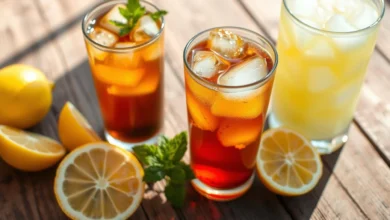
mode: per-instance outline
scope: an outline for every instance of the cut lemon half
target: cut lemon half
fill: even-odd
[[[91,143],[78,148],[73,151],[64,158],[57,169],[54,185],[54,190],[57,201],[59,205],[65,214],[72,219],[126,219],[133,214],[140,204],[142,200],[144,191],[144,184],[142,180],[144,173],[143,169],[141,165],[133,154],[118,147],[113,146],[107,143],[101,142],[97,143]]]
[[[278,128],[266,131],[262,136],[260,147],[257,157],[257,171],[260,178],[268,189],[280,195],[295,196],[305,194],[314,188],[317,184],[322,174],[322,164],[321,159],[317,151],[305,137],[294,131],[284,128]]]
[[[99,137],[85,118],[74,106],[71,102],[67,102],[62,109],[59,117],[58,126],[58,131],[60,139],[64,146],[70,151],[82,145],[89,143],[101,141],[100,137]]]
[[[16,168],[25,171],[39,171],[45,169],[54,165],[65,155],[66,151],[62,145],[53,139],[34,133],[28,132],[2,125],[0,125],[0,154],[4,161]]]

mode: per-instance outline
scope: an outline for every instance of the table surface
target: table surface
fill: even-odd
[[[173,209],[162,194],[163,183],[156,184],[153,190],[147,190],[141,205],[131,219],[354,219],[390,219],[390,40],[390,0],[385,0],[387,13],[383,21],[376,47],[371,60],[353,123],[349,132],[350,140],[342,149],[330,155],[322,157],[324,164],[323,176],[314,190],[304,196],[296,197],[283,197],[271,193],[257,179],[247,194],[237,200],[223,203],[211,201],[199,195],[190,186],[187,191],[187,201],[183,209]],[[55,80],[54,101],[51,110],[41,123],[30,129],[57,139],[57,120],[59,112],[67,100],[72,101],[86,117],[97,131],[102,132],[102,123],[91,78],[80,24],[83,15],[101,1],[95,0],[0,0],[0,68],[15,62],[30,64],[42,69],[51,80]],[[187,128],[183,76],[182,52],[187,40],[202,30],[216,26],[229,25],[245,27],[260,33],[275,42],[278,30],[278,22],[281,0],[274,1],[264,0],[198,0],[194,1],[164,0],[152,0],[156,5],[169,11],[166,17],[165,58],[165,104],[164,131],[169,137]],[[66,219],[55,200],[53,192],[53,182],[55,167],[41,172],[33,173],[20,172],[12,168],[0,159],[0,219]]]

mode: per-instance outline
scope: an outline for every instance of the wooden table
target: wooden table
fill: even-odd
[[[386,0],[387,14],[383,20],[378,42],[372,57],[358,107],[349,133],[350,139],[344,148],[330,155],[323,157],[324,169],[321,181],[313,191],[303,196],[290,198],[276,195],[270,192],[257,180],[247,194],[237,200],[223,203],[210,201],[198,194],[189,186],[186,206],[181,209],[173,209],[161,193],[163,184],[156,184],[154,190],[148,190],[145,194],[142,204],[131,219],[301,219],[390,219],[390,40],[390,1]],[[97,131],[102,132],[102,124],[89,69],[80,23],[83,16],[97,4],[100,0],[0,0],[0,68],[15,62],[30,64],[42,69],[50,79],[55,80],[54,100],[51,110],[42,122],[30,130],[58,139],[57,130],[57,120],[59,112],[66,101],[72,101],[86,117]],[[169,137],[187,128],[183,79],[182,51],[187,41],[201,30],[216,26],[229,25],[245,27],[260,33],[275,42],[278,29],[278,20],[281,1],[259,0],[152,0],[156,5],[169,11],[166,21],[165,106],[164,131]],[[10,167],[0,159],[0,219],[67,219],[56,203],[53,192],[53,181],[55,168],[36,173],[27,173],[18,171]]]

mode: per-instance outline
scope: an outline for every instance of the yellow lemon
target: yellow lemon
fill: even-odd
[[[70,151],[82,145],[93,142],[101,141],[100,137],[97,135],[88,122],[78,110],[74,107],[72,103],[67,102],[62,109],[59,117],[58,126],[58,131],[60,139],[64,146]]]
[[[257,158],[257,171],[260,178],[266,187],[270,190],[280,195],[295,196],[304,194],[310,191],[316,186],[322,175],[322,163],[319,154],[315,148],[311,146],[310,142],[304,137],[295,131],[284,128],[279,128],[266,131],[262,136],[260,147]]]
[[[0,125],[0,154],[4,161],[16,168],[25,171],[39,171],[45,169],[54,165],[65,155],[66,151],[64,147],[54,140],[39,134],[28,132],[2,125]]]
[[[134,213],[139,206],[142,200],[145,186],[142,180],[144,175],[144,171],[141,165],[133,154],[125,150],[103,142],[98,142],[85,145],[74,150],[65,157],[57,168],[54,185],[54,189],[56,200],[63,211],[70,219],[126,219]]]
[[[6,125],[23,129],[30,127],[38,123],[46,115],[50,108],[52,101],[52,96],[51,92],[53,85],[52,83],[48,81],[44,74],[39,70],[33,67],[21,64],[16,64],[4,68],[0,70],[0,124]]]

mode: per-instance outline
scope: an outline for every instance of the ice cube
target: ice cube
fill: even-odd
[[[216,75],[222,73],[228,68],[228,64],[227,64],[213,52],[211,51],[194,51],[193,59],[192,64],[192,70],[198,75],[205,78],[211,78]]]
[[[219,128],[217,132],[217,136],[219,140],[223,146],[228,147],[234,146],[239,149],[243,149],[248,145],[260,138],[260,134],[263,126],[263,121],[262,116],[252,119],[230,119],[228,118],[221,121]]]
[[[329,59],[334,58],[335,54],[333,47],[334,47],[333,44],[332,40],[326,37],[322,37],[320,36],[315,38],[305,47],[304,56],[321,59]]]
[[[350,32],[358,30],[347,20],[347,18],[343,15],[339,14],[335,14],[329,19],[325,25],[325,29],[328,31],[339,32]]]
[[[164,52],[164,43],[163,38],[159,38],[159,39],[148,45],[146,49],[144,50],[143,55],[145,61],[152,61],[162,57],[162,56]]]
[[[97,64],[92,67],[92,69],[93,73],[96,78],[103,82],[107,84],[110,84],[118,86],[130,87],[134,87],[138,85],[145,74],[145,69],[141,68],[132,70],[114,67],[106,65],[101,64]]]
[[[267,64],[265,59],[259,57],[255,57],[245,61],[234,67],[227,72],[221,75],[218,79],[218,84],[228,86],[240,86],[250,84],[260,80],[266,76],[268,72],[267,68]]]
[[[378,18],[379,17],[378,12],[375,8],[376,7],[372,5],[367,2],[364,3],[360,5],[362,6],[357,10],[352,13],[349,17],[349,19],[354,26],[359,29],[362,29],[368,27],[374,23]]]
[[[207,104],[205,105],[209,106],[214,102],[217,92],[201,84],[194,79],[188,74],[190,73],[185,73],[185,81],[187,89],[194,94],[194,96],[203,104]]]
[[[341,107],[347,105],[349,105],[355,101],[358,97],[360,91],[361,83],[359,82],[352,82],[342,88],[337,92],[335,100],[335,107]]]
[[[159,28],[154,20],[149,15],[145,15],[140,18],[136,26],[132,32],[132,37],[134,41],[138,42],[142,42],[146,41],[150,39],[159,33]]]
[[[127,50],[120,53],[119,52],[115,53],[111,53],[109,58],[108,59],[108,64],[112,64],[114,66],[121,68],[130,69],[134,69],[142,66],[143,62],[142,63],[141,51],[140,51],[136,49],[130,49],[132,50]],[[115,48],[127,48],[132,47],[136,45],[136,43],[132,42],[119,42],[114,45]]]
[[[268,103],[267,94],[259,94],[255,96],[249,98],[237,99],[231,99],[231,96],[226,97],[226,93],[219,93],[215,98],[212,104],[211,109],[212,114],[217,116],[224,117],[235,118],[252,119],[258,117],[261,113],[266,111],[265,107]]]
[[[160,77],[160,73],[156,72],[151,72],[147,73],[142,69],[138,69],[138,75],[133,75],[133,81],[137,80],[138,82],[135,87],[123,86],[112,85],[107,89],[108,93],[113,95],[126,97],[131,96],[141,96],[150,94],[154,92],[158,89],[161,82]]]
[[[115,44],[115,48],[126,48],[136,46],[136,43],[132,42],[119,42]]]
[[[93,33],[92,31],[89,35],[92,40],[97,43],[103,46],[110,47],[111,47],[118,41],[118,37],[114,34],[102,28],[96,27],[95,26]]]
[[[336,1],[337,0],[318,0],[318,3],[319,7],[325,10],[329,11],[333,11],[334,9],[334,5]]]
[[[203,130],[214,131],[218,126],[219,122],[218,118],[211,113],[208,107],[196,100],[196,99],[190,92],[186,92],[186,99],[187,103],[188,111],[193,121],[192,123],[197,127]]]
[[[295,40],[295,42],[299,49],[303,49],[307,44],[311,42],[311,40],[318,34],[313,33],[308,30],[308,28],[303,25],[294,23],[295,22],[291,22],[293,29]],[[300,21],[313,28],[320,29],[322,28],[322,25],[318,22],[315,21],[315,19],[310,19],[302,17],[297,17]]]
[[[351,50],[358,47],[366,42],[368,36],[362,35],[351,35],[349,36],[333,36],[332,38],[335,43],[336,43],[337,47],[343,51],[346,51]],[[354,27],[346,18],[346,17],[342,15],[337,14],[333,16],[332,16],[325,25],[325,29],[329,31],[340,32],[350,32],[358,30],[358,28]]]
[[[117,4],[119,5],[116,5],[107,13],[103,16],[99,23],[101,26],[117,34],[119,34],[120,28],[111,23],[110,20],[111,20],[123,23],[127,23],[127,22],[126,18],[121,15],[119,11],[119,8],[126,8],[126,6],[122,4]]]
[[[314,93],[321,92],[322,92],[331,88],[336,82],[336,76],[329,67],[319,67],[311,68],[308,73],[308,87],[309,91]]]
[[[108,47],[113,47],[118,40],[118,37],[114,34],[102,28],[96,27],[95,27],[91,33],[90,32],[89,36],[92,40],[100,45]],[[107,57],[108,53],[99,49],[94,47],[93,45],[87,44],[88,46],[89,53],[91,53],[92,57],[102,61],[103,60]]]
[[[286,2],[288,7],[294,15],[302,17],[312,17],[316,15],[316,11],[318,7],[318,4],[316,0],[290,0]]]
[[[333,9],[336,13],[345,15],[346,16],[351,15],[349,14],[355,11],[358,10],[358,9],[362,3],[362,1],[360,0],[345,0],[339,1],[341,0],[335,0],[333,4]]]
[[[319,7],[317,8],[316,17],[315,15],[316,20],[319,24],[325,24],[334,13],[333,11],[328,9],[324,7]],[[322,29],[322,25],[321,26]]]
[[[226,58],[228,58],[232,59],[241,57],[244,55],[245,47],[246,46],[244,40],[239,36],[229,31],[222,29],[216,29],[212,31],[211,31],[209,36],[208,43],[208,47],[215,52]]]

